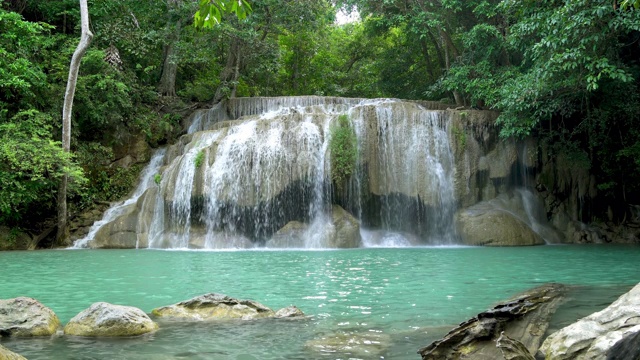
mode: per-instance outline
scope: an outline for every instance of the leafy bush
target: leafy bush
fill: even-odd
[[[355,132],[351,126],[347,115],[340,115],[337,119],[337,123],[332,126],[330,132],[330,138],[329,147],[331,154],[331,176],[338,189],[342,189],[345,183],[355,171],[357,156],[357,138]]]

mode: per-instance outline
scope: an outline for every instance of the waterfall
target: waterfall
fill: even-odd
[[[163,163],[166,149],[160,149],[154,152],[148,165],[143,170],[140,175],[140,179],[136,188],[130,198],[124,201],[111,206],[103,215],[101,220],[94,222],[86,236],[74,242],[73,248],[83,248],[87,247],[87,243],[92,240],[96,234],[104,225],[109,223],[122,215],[127,207],[136,203],[146,190],[155,184],[155,177]]]
[[[403,246],[452,244],[456,238],[453,222],[456,205],[454,186],[454,157],[449,138],[451,133],[448,111],[428,111],[418,103],[387,99],[374,100],[307,96],[303,97],[231,99],[208,110],[195,111],[184,136],[167,150],[160,184],[141,185],[138,197],[127,200],[128,204],[137,203],[127,214],[115,213],[104,221],[113,224],[105,240],[125,246],[135,240],[135,247],[190,249],[211,249],[267,247],[323,248],[335,246],[339,226],[360,226],[361,246]],[[345,114],[357,138],[357,163],[355,172],[340,192],[331,185],[331,127]],[[158,164],[149,176],[158,173],[161,160],[157,160]],[[115,221],[119,216],[127,221]],[[129,225],[137,219],[137,226]]]

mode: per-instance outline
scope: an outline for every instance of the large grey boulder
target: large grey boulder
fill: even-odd
[[[26,358],[9,350],[1,345],[0,346],[0,360],[26,360]]]
[[[608,359],[640,359],[640,283],[603,310],[592,314],[552,334],[545,340],[540,349],[540,353],[547,359],[561,360],[568,359],[583,360]]]
[[[526,191],[515,191],[511,193],[505,193],[489,201],[484,201],[459,211],[455,217],[456,228],[463,244],[475,246],[521,246],[546,244],[541,234],[555,243],[556,235],[555,230],[547,224],[545,217],[532,210],[537,209],[535,195]],[[530,212],[525,211],[527,201],[529,202]]]
[[[103,302],[93,303],[88,309],[83,311],[71,319],[64,329],[65,334],[71,335],[97,337],[108,337],[131,336],[140,335],[154,331],[158,329],[158,325],[154,322],[141,310],[135,307],[116,305]]]
[[[503,351],[496,346],[496,341],[503,335],[518,340],[520,349],[525,349],[532,353],[536,353],[542,341],[542,337],[548,327],[550,318],[563,300],[566,289],[562,284],[547,284],[527,291],[484,312],[462,323],[447,334],[442,338],[419,350],[423,360],[457,359],[492,360],[503,358]]]
[[[330,234],[328,241],[328,247],[333,248],[355,248],[359,247],[361,242],[360,227],[358,220],[355,218],[348,212],[338,205],[333,205],[332,210],[331,217],[333,225],[333,230]]]
[[[308,229],[308,225],[304,223],[294,220],[287,223],[284,227],[277,231],[265,245],[268,248],[305,248],[305,235]]]
[[[275,314],[273,310],[255,301],[235,299],[222,294],[208,293],[197,297],[168,306],[157,308],[152,310],[152,314],[158,317],[200,321],[207,320],[221,320],[236,319],[249,320],[261,318],[273,317]]]
[[[481,246],[515,246],[538,245],[545,244],[545,241],[537,234],[523,221],[512,214],[506,211],[498,209],[482,209],[475,207],[460,211],[456,217],[456,225],[458,233],[464,245]]]
[[[40,336],[49,336],[55,334],[60,326],[60,321],[53,311],[36,300],[32,298],[24,297],[13,298],[15,299],[0,300],[0,337],[7,336],[23,337]]]

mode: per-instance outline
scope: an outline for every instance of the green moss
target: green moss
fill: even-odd
[[[466,140],[467,142],[466,134],[463,129],[454,126],[453,129],[453,133],[456,139],[460,149],[464,149],[466,146]]]
[[[204,150],[200,150],[196,156],[194,160],[194,163],[196,168],[200,168],[204,160]]]
[[[330,133],[330,138],[329,147],[331,154],[331,170],[332,180],[336,185],[338,189],[342,189],[344,185],[351,175],[355,172],[357,156],[357,138],[355,132],[351,126],[347,115],[340,115],[331,128]]]

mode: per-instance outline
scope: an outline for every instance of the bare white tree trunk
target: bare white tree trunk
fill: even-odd
[[[63,112],[62,141],[63,151],[70,152],[71,118],[73,101],[75,93],[79,69],[81,60],[88,48],[93,36],[89,28],[89,16],[87,0],[79,0],[81,17],[81,39],[72,57],[64,100]],[[67,245],[69,238],[67,206],[67,193],[68,175],[65,171],[59,186],[57,206],[58,210],[58,226],[56,238],[56,242],[61,245]]]

